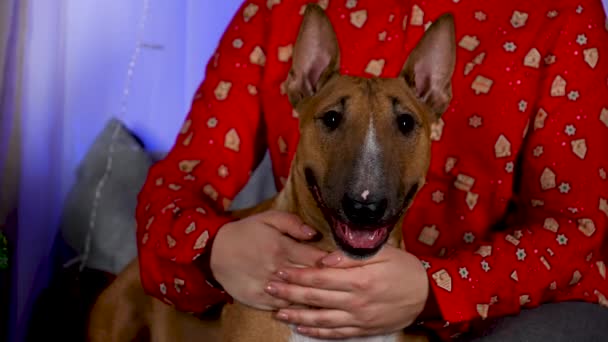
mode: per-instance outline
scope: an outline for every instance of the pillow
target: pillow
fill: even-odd
[[[234,199],[231,204],[231,210],[241,209],[250,207],[260,203],[265,200],[271,197],[277,193],[272,170],[271,160],[268,152],[266,152],[264,159],[252,174],[248,182],[245,186]]]
[[[85,266],[91,268],[115,274],[119,273],[137,255],[135,210],[137,203],[137,196],[147,176],[148,171],[153,162],[164,158],[166,153],[146,152],[138,139],[130,133],[123,123],[116,119],[112,119],[96,139],[78,168],[75,182],[68,195],[64,207],[61,230],[65,242],[82,257],[87,235],[90,231],[90,248]],[[269,154],[267,153],[259,166],[253,173],[248,183],[233,201],[231,208],[238,209],[255,205],[270,197],[276,193]],[[108,160],[111,156],[111,165],[108,173]],[[99,195],[97,201],[95,194],[99,189]],[[114,150],[110,154],[110,145]],[[92,217],[92,229],[89,223]]]
[[[90,268],[116,274],[137,256],[135,210],[137,202],[137,196],[147,176],[148,171],[153,162],[151,157],[146,153],[140,141],[117,119],[111,119],[91,146],[76,172],[76,180],[67,196],[62,215],[61,231],[65,241],[82,257],[85,252],[87,234],[90,234],[90,249],[84,266]]]

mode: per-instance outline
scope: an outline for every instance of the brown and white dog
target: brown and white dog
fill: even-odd
[[[287,83],[289,100],[300,115],[300,140],[285,188],[275,197],[252,209],[233,213],[239,218],[269,209],[291,212],[300,216],[304,222],[321,233],[322,239],[312,244],[329,252],[340,248],[352,258],[370,258],[386,244],[399,246],[401,241],[401,222],[405,211],[424,182],[430,161],[430,126],[445,110],[451,99],[451,79],[455,64],[455,39],[453,18],[448,13],[433,23],[408,58],[398,78],[359,78],[339,74],[339,48],[332,24],[318,5],[308,5],[293,52],[293,62]],[[145,329],[151,341],[256,341],[275,342],[316,341],[310,338],[299,335],[287,325],[274,319],[272,312],[256,310],[239,303],[225,305],[219,321],[202,321],[145,295],[140,283],[138,263],[134,261],[99,298],[91,313],[88,337],[93,341],[132,341]],[[399,333],[393,335],[359,338],[348,341],[402,341],[425,340],[425,337]]]

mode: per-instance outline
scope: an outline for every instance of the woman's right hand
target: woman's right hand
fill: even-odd
[[[297,241],[313,239],[316,233],[314,229],[305,225],[298,216],[284,212],[271,210],[226,224],[218,232],[214,240],[211,251],[210,264],[211,270],[216,281],[236,300],[246,305],[263,310],[274,310],[288,306],[292,303],[272,297],[264,291],[269,281],[282,281],[274,274],[281,268],[286,266],[297,267],[315,266],[327,253],[317,248]]]

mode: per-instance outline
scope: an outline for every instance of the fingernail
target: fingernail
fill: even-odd
[[[277,274],[278,277],[284,280],[287,280],[288,278],[288,274],[286,272],[281,270],[282,271],[278,271]]]
[[[305,334],[308,333],[309,330],[305,327],[299,326],[295,329],[300,333],[301,333]]]
[[[277,314],[277,318],[284,321],[288,320],[288,314],[284,312],[280,311]]]
[[[330,255],[322,259],[322,261],[321,261],[324,266],[334,266],[338,264],[338,263],[342,261],[342,256],[339,254],[337,254],[333,253],[335,254],[330,254]]]
[[[278,292],[276,287],[271,284],[268,284],[265,289],[267,293],[274,295]]]
[[[310,237],[312,237],[316,234],[316,230],[306,225],[302,225],[301,227],[301,231],[305,234]]]

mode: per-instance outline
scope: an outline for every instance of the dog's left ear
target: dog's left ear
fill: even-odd
[[[314,95],[327,81],[333,75],[337,73],[339,68],[339,48],[336,35],[332,25],[321,7],[315,4],[309,4],[306,8],[297,40],[294,47],[292,66],[287,79],[287,90],[289,99],[294,108],[304,98]]]
[[[447,108],[451,100],[452,94],[451,80],[455,66],[456,45],[455,38],[454,20],[452,14],[444,14],[430,26],[409,56],[403,68],[401,75],[411,87],[415,90],[418,97],[429,106],[436,116],[433,120],[439,118]]]

